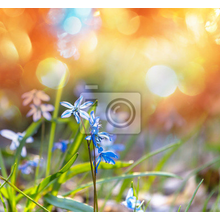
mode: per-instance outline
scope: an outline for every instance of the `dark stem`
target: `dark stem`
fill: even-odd
[[[95,163],[94,170],[94,175],[95,173],[94,177],[95,181],[94,190],[95,188],[94,193],[94,198],[96,196],[96,201],[95,199],[96,205],[96,210],[98,213],[98,204],[97,199],[98,201],[97,197],[97,194],[95,195],[95,191],[97,193],[96,186],[96,163],[95,148],[93,141],[92,144],[93,142],[93,146],[94,160],[94,165]]]
[[[97,196],[96,189],[96,183],[94,174],[93,170],[92,159],[90,147],[91,140],[90,143],[87,139],[88,150],[90,163],[91,168],[91,172],[93,181],[94,191],[94,213],[96,210],[97,198],[96,194]],[[81,117],[80,118],[80,119],[82,123],[84,130],[86,138],[87,136],[87,135],[84,123]]]

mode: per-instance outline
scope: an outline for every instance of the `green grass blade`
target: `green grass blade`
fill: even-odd
[[[154,171],[161,171],[164,166],[169,159],[177,150],[181,145],[182,144],[178,144],[175,146],[166,153],[157,164],[155,168],[154,167]],[[153,176],[151,177],[149,177],[148,181],[147,181],[145,190],[148,191],[149,191],[149,190],[151,187],[155,179],[155,177]]]
[[[44,207],[35,201],[19,189],[14,185],[8,181],[8,180],[1,176],[0,175],[0,179],[1,179],[7,183],[8,184],[14,189],[18,192],[22,194],[23,194],[24,198],[25,197],[37,205],[43,209],[43,210],[48,212],[48,210]]]
[[[135,178],[135,177],[152,176],[156,176],[171,177],[175,178],[182,179],[181,177],[171,173],[163,172],[144,172],[140,173],[138,172],[134,172],[136,173],[128,174],[124,174],[120,176],[111,177],[103,179],[100,179],[96,181],[96,184],[107,183],[111,181],[117,180],[120,181],[124,179]],[[63,195],[66,196],[67,196],[71,194],[75,194],[77,192],[81,190],[92,186],[93,184],[93,182],[89,182],[89,183],[82,185],[73,190],[68,192]]]
[[[189,174],[184,180],[180,186],[175,193],[175,195],[170,207],[170,210],[174,209],[173,208],[178,195],[181,191],[185,185],[186,183],[189,179],[191,177],[195,175],[202,170],[218,162],[220,162],[220,157],[218,157],[213,160],[195,169],[190,173]]]
[[[7,178],[8,175],[7,174],[6,168],[5,167],[4,160],[2,156],[1,149],[0,151],[0,164],[2,175],[3,177]]]
[[[7,212],[6,204],[5,203],[1,193],[1,189],[0,191],[0,199],[2,203],[4,208],[4,212]]]
[[[193,195],[185,211],[186,212],[188,212],[189,209],[196,194],[198,190],[204,179],[203,178],[197,187],[194,193],[193,194]]]
[[[206,199],[203,206],[202,212],[206,212],[208,203],[211,198],[216,191],[216,188],[214,188]]]
[[[55,196],[48,194],[45,197],[44,195],[44,200],[50,204],[54,206],[68,210],[75,212],[93,212],[93,207],[90,206],[80,202],[74,200],[70,198],[64,198],[59,196]]]
[[[180,205],[177,212],[180,212],[181,208],[181,205]]]
[[[157,150],[153,152],[147,154],[143,156],[132,165],[125,171],[128,172],[130,171],[135,167],[144,161],[157,154],[167,150],[178,146],[182,144],[181,140],[180,142],[179,140],[178,142],[171,144],[165,146],[160,149]]]
[[[72,157],[69,161],[61,170],[56,173],[52,175],[47,177],[42,181],[41,182],[38,186],[37,189],[37,193],[41,192],[47,185],[55,179],[62,175],[63,173],[67,172],[76,160],[78,156],[78,153],[73,156]]]

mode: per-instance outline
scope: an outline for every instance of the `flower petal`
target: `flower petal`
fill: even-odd
[[[50,121],[52,117],[50,113],[48,112],[43,112],[43,117],[49,121]]]
[[[90,135],[86,137],[85,140],[91,140],[91,135]]]
[[[13,131],[6,129],[4,129],[0,131],[0,134],[4,137],[11,140],[15,139],[19,136],[14,132]]]
[[[71,116],[72,112],[72,110],[66,110],[62,113],[61,118],[67,118]]]
[[[99,124],[100,118],[101,117],[96,117],[93,124],[94,127],[98,127],[102,125]]]
[[[25,106],[31,102],[32,101],[32,97],[30,96],[26,98],[25,98],[22,104]]]
[[[34,96],[33,101],[33,103],[37,106],[39,106],[41,104],[41,100],[36,96]]]
[[[10,145],[10,149],[12,150],[16,150],[18,146],[17,146],[16,142],[12,141]]]
[[[33,94],[38,90],[34,89],[30,91],[23,94],[22,95],[21,97],[23,98],[32,97],[33,99]]]
[[[83,103],[80,107],[80,109],[84,109],[89,107],[89,106],[93,105],[93,102],[91,101],[90,101]]]
[[[116,158],[117,160],[118,157],[115,153],[111,152],[104,152],[103,154],[108,157]]]
[[[49,95],[47,95],[44,91],[40,90],[38,92],[37,90],[36,96],[41,100],[45,101],[49,101],[50,99]]]
[[[54,142],[54,145],[52,149],[52,151],[56,150],[57,149],[61,149],[62,148],[62,144],[60,142],[56,142],[55,144]]]
[[[29,137],[28,139],[27,137],[26,143],[32,143],[34,141],[33,137]]]
[[[96,173],[98,173],[98,168],[99,166],[101,161],[101,157],[99,156],[96,160],[96,165],[95,170],[96,168]]]
[[[21,152],[21,156],[24,157],[26,157],[27,154],[26,147],[23,147]]]
[[[37,108],[33,105],[30,105],[31,109],[27,114],[26,117],[28,117],[32,115],[36,112],[37,112]]]
[[[38,110],[38,111],[33,114],[33,120],[34,122],[38,121],[41,117],[41,111]]]
[[[115,164],[115,161],[109,157],[102,155],[102,157],[105,161],[107,163],[111,164]]]
[[[79,124],[80,122],[80,118],[78,114],[78,112],[73,112],[75,118],[77,123]]]
[[[94,111],[91,111],[90,115],[93,122],[94,122],[95,118],[95,116]]]
[[[105,138],[111,140],[111,135],[106,132],[101,132],[98,134],[101,138]]]
[[[41,107],[42,112],[51,111],[55,110],[54,109],[54,106],[50,104],[42,104]]]
[[[133,196],[133,190],[134,189],[130,188],[127,194],[126,199],[127,201],[128,198]]]
[[[79,107],[81,104],[83,98],[82,94],[75,102],[74,105],[75,107]]]
[[[75,107],[70,103],[65,101],[63,101],[59,103],[61,104],[61,105],[67,108],[72,109]]]
[[[87,120],[89,120],[89,114],[87,112],[80,110],[79,112],[81,117],[82,117]]]

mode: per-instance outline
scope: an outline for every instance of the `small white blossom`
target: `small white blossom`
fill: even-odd
[[[41,100],[44,101],[49,101],[50,99],[50,98],[47,94],[46,95],[44,91],[40,90],[38,90],[34,89],[30,91],[23,94],[22,97],[23,99],[24,97],[23,105],[25,106],[31,102],[32,100],[35,105],[39,105],[41,104]]]
[[[54,106],[50,104],[42,104],[38,106],[37,106],[33,104],[30,105],[31,109],[27,114],[26,116],[28,117],[32,115],[33,115],[33,120],[34,122],[38,121],[41,117],[43,117],[48,120],[52,120],[50,119],[52,118],[50,113],[49,112],[54,110]]]

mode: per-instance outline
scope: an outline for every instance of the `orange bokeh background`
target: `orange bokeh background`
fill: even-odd
[[[97,84],[102,91],[136,91],[142,95],[144,114],[152,118],[148,121],[162,121],[175,111],[181,116],[186,123],[179,122],[183,127],[192,123],[205,113],[214,118],[220,114],[220,83],[220,67],[219,63],[220,39],[219,19],[220,9],[143,9],[87,9],[82,10],[76,9],[18,9],[0,9],[0,98],[8,99],[12,106],[22,109],[19,103],[21,94],[34,88],[39,89],[44,89],[51,86],[43,85],[36,73],[40,62],[49,58],[57,60],[67,68],[68,76],[64,92],[68,96],[73,95],[73,91],[81,80],[89,84]],[[164,75],[165,79],[161,81],[160,76],[155,73],[151,79],[146,78],[149,70],[155,66],[160,68],[161,65],[168,67],[173,71],[176,78],[175,83],[167,84],[172,78],[169,72]],[[49,71],[54,81],[58,73],[51,62],[44,72]],[[55,96],[55,87],[48,91],[51,96]],[[10,108],[9,103],[7,108],[1,107],[3,112]],[[158,89],[158,93],[153,92],[150,87]],[[166,93],[168,87],[173,89],[171,93]],[[172,123],[170,122],[164,126],[170,128]],[[166,116],[160,116],[161,112]]]

